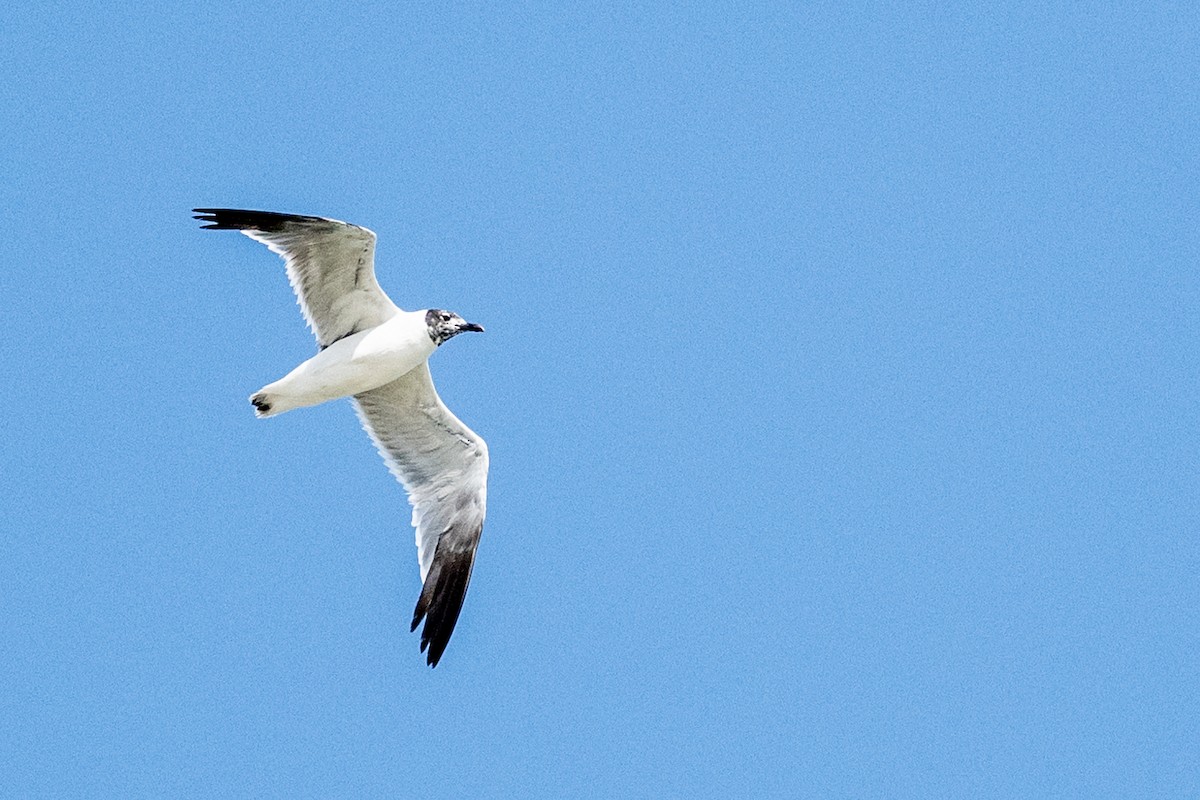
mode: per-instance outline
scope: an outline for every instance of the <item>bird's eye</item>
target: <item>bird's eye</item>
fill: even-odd
[[[441,321],[446,322],[450,321],[450,315],[448,314],[443,313],[441,316]]]

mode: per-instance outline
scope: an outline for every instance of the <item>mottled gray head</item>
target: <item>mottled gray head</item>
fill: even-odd
[[[425,318],[431,340],[438,346],[454,336],[465,331],[483,332],[484,328],[477,324],[467,322],[457,314],[440,309],[428,309]]]

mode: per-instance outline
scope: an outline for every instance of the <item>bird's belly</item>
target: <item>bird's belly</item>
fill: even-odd
[[[434,346],[427,334],[407,335],[386,324],[339,340],[297,367],[285,377],[266,387],[264,391],[287,396],[295,406],[313,405],[337,398],[355,395],[381,386],[402,376],[422,362],[432,353]]]

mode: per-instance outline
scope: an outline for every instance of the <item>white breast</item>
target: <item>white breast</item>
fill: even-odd
[[[426,360],[436,347],[429,335],[423,312],[402,312],[378,326],[341,339],[297,367],[283,378],[263,388],[262,392],[272,395],[279,404],[292,408],[313,405],[337,398],[360,394],[395,380]]]

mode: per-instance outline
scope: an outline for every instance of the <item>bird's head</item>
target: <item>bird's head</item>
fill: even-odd
[[[468,322],[455,313],[439,309],[429,309],[426,313],[425,318],[428,329],[429,336],[437,347],[449,339],[464,331],[483,332],[484,328],[477,324]]]

